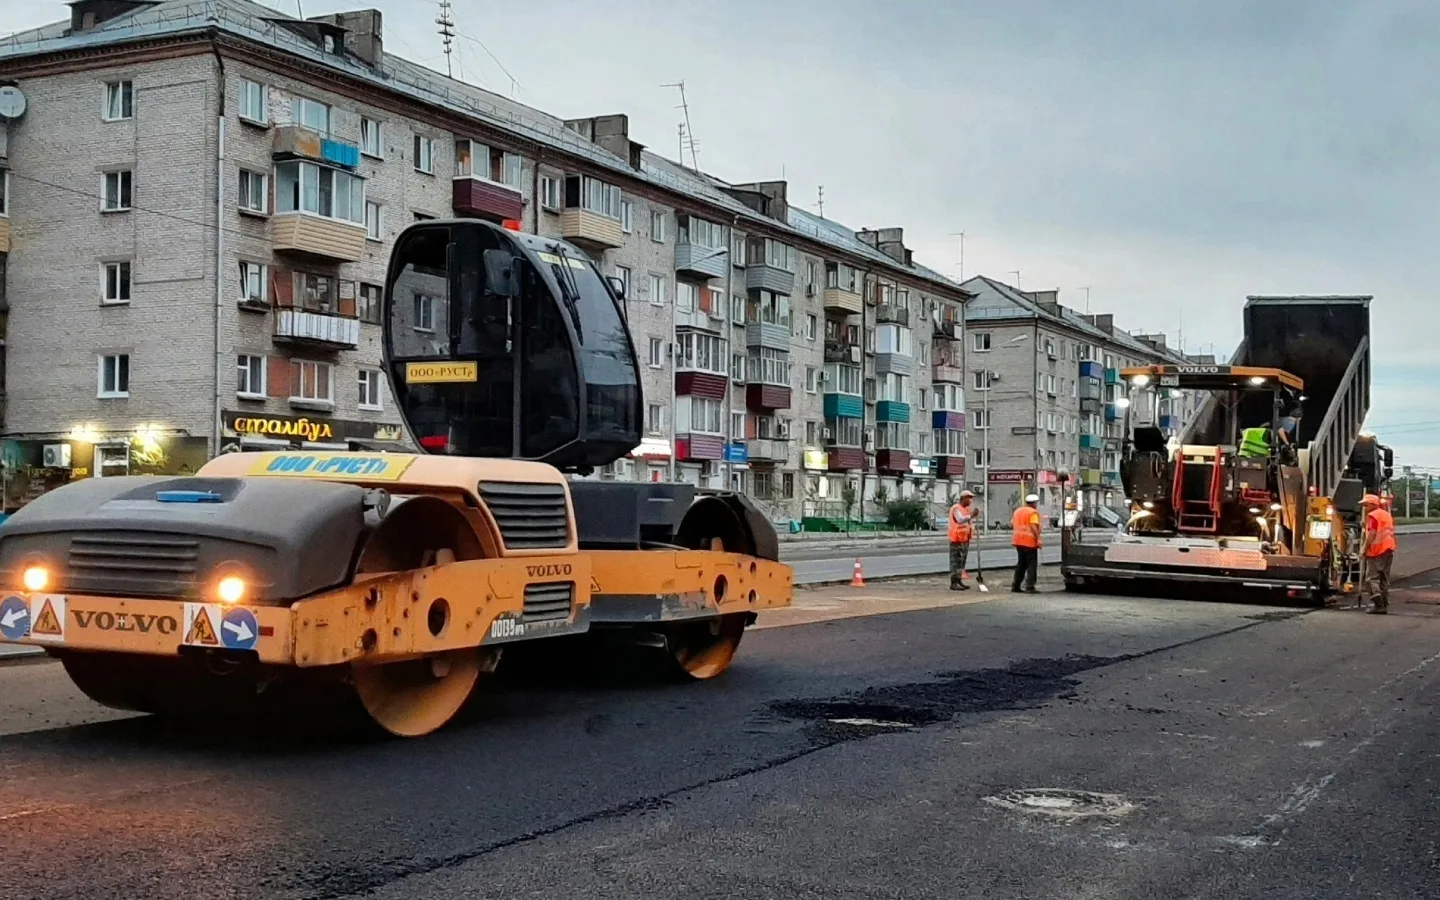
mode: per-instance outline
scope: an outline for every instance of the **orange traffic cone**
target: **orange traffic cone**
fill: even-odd
[[[861,560],[857,557],[855,561],[851,585],[853,587],[864,587],[865,583],[863,577]]]

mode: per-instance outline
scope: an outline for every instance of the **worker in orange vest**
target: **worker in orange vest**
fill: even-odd
[[[974,493],[965,489],[959,496],[957,502],[950,507],[948,519],[950,590],[968,590],[970,586],[965,583],[966,575],[965,569],[970,545],[973,535],[973,520],[975,513],[973,506]]]
[[[1366,575],[1362,591],[1362,600],[1368,596],[1373,604],[1369,612],[1373,614],[1386,614],[1388,610],[1388,592],[1390,573],[1396,548],[1395,527],[1391,513],[1384,508],[1379,497],[1372,494],[1366,494],[1362,500],[1362,505],[1366,512],[1363,545],[1362,543]]]
[[[1041,517],[1038,509],[1039,497],[1033,493],[1025,497],[1025,504],[1016,509],[1012,517],[1012,543],[1018,555],[1011,591],[1016,592],[1024,591],[1033,593],[1037,591],[1036,584],[1038,573],[1038,551],[1042,545],[1041,532]]]

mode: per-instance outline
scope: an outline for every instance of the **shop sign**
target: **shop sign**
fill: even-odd
[[[350,440],[400,442],[405,440],[403,429],[399,425],[355,420],[269,415],[236,411],[223,411],[222,418],[224,429],[232,444],[235,438],[250,437],[299,443],[338,443]]]
[[[304,418],[245,416],[232,419],[229,426],[237,435],[272,438],[298,438],[303,441],[312,442],[321,442],[333,439],[334,433],[332,424],[327,421]]]
[[[999,484],[1017,484],[1034,481],[1034,472],[1026,470],[991,470],[988,475],[989,482]]]

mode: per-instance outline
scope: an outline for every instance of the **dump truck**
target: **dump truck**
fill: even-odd
[[[1155,365],[1124,369],[1120,374],[1125,433],[1121,450],[1121,476],[1129,506],[1127,521],[1104,542],[1078,528],[1067,528],[1062,538],[1062,573],[1068,588],[1079,589],[1138,582],[1161,591],[1180,582],[1251,589],[1314,602],[1357,588],[1362,495],[1379,490],[1389,477],[1394,455],[1363,430],[1370,397],[1369,296],[1250,296],[1244,308],[1244,340],[1227,364]],[[1176,439],[1165,439],[1154,414],[1159,398],[1171,390],[1202,393],[1204,401]],[[1293,440],[1283,433],[1282,422],[1298,408],[1302,413]]]
[[[78,688],[102,705],[154,713],[223,715],[277,697],[354,702],[375,725],[397,736],[423,736],[446,724],[497,667],[505,648],[572,647],[594,637],[656,655],[679,680],[708,680],[725,672],[758,612],[789,605],[794,585],[771,523],[744,495],[681,484],[608,481],[583,477],[629,454],[640,442],[644,407],[637,356],[623,310],[623,288],[574,245],[477,220],[427,221],[411,225],[398,236],[387,271],[382,322],[384,365],[404,424],[419,452],[357,452],[306,448],[218,454],[194,476],[111,477],[75,482],[42,496],[12,515],[0,536],[0,641],[39,646],[60,660]]]

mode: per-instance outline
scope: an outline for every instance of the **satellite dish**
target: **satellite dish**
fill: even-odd
[[[26,98],[19,88],[12,85],[0,86],[0,119],[7,120],[19,119],[24,114],[27,104]]]

